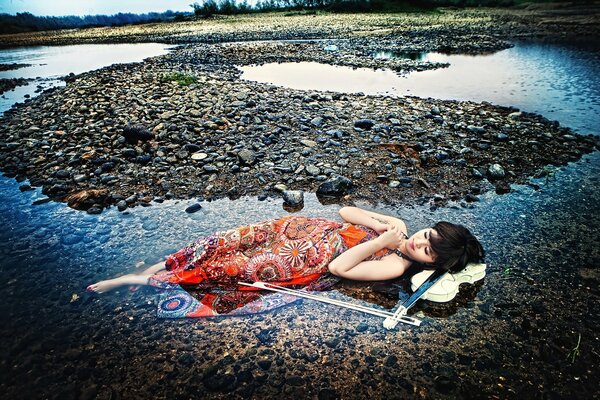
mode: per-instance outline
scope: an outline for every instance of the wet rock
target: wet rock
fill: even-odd
[[[223,374],[216,374],[212,376],[208,377],[204,379],[204,385],[208,390],[213,391],[217,391],[228,392],[232,391],[235,387],[236,380],[234,375],[229,373],[225,373]]]
[[[190,205],[185,210],[186,213],[194,213],[202,209],[202,208],[201,204],[197,203]]]
[[[292,206],[298,206],[303,204],[304,202],[304,193],[303,191],[291,190],[285,190],[282,195],[284,202]]]
[[[506,175],[505,171],[501,165],[497,164],[493,164],[488,167],[487,173],[488,175],[491,179],[503,179]]]
[[[252,165],[255,163],[256,159],[256,155],[253,150],[245,149],[238,152],[238,156],[240,161],[243,165]]]
[[[509,183],[505,181],[501,181],[495,184],[495,192],[498,194],[502,194],[509,193],[511,190]]]
[[[477,134],[484,134],[486,131],[485,127],[479,126],[470,125],[466,127],[468,131]]]
[[[363,332],[367,330],[369,328],[368,324],[362,322],[357,325],[355,329],[359,332]]]
[[[339,176],[322,183],[317,190],[317,195],[330,196],[341,196],[347,193],[347,191],[351,188],[352,184],[351,180],[343,176]]]
[[[127,209],[128,206],[126,201],[125,200],[121,200],[117,203],[117,207],[119,211],[123,211]]]
[[[211,164],[207,164],[203,166],[203,170],[208,173],[215,173],[219,171],[219,168],[215,165]]]
[[[262,329],[261,331],[256,334],[256,336],[259,340],[261,343],[266,344],[270,343],[273,339],[274,335],[274,329]]]
[[[271,359],[262,359],[258,361],[257,360],[257,364],[261,369],[265,370],[265,371],[270,369],[272,363]]]
[[[88,207],[87,212],[89,214],[101,214],[103,209],[99,206],[93,206],[89,208]]]
[[[137,144],[139,140],[143,142],[149,140],[153,138],[152,132],[145,126],[140,124],[132,125],[126,126],[123,130],[123,135],[129,144]]]
[[[287,378],[286,382],[288,385],[295,386],[303,386],[305,382],[305,381],[302,377],[298,376],[292,376],[288,378]]]
[[[366,130],[370,130],[375,124],[375,122],[373,120],[369,119],[362,119],[354,121],[354,126],[358,128]]]

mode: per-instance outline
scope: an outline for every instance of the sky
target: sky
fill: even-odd
[[[202,0],[0,0],[0,13],[15,14],[19,12],[28,12],[36,16],[91,15],[109,15],[121,12],[129,12],[138,14],[152,12],[162,12],[167,10],[192,12],[190,4],[197,2],[202,3]]]

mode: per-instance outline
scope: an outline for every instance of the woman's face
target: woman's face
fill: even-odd
[[[406,243],[405,251],[407,256],[408,256],[415,261],[427,264],[433,264],[437,255],[432,251],[429,238],[437,236],[437,232],[431,228],[427,228],[421,230],[410,236]]]

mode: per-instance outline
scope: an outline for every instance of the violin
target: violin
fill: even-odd
[[[462,271],[453,274],[448,272],[444,275],[419,298],[436,302],[447,302],[453,299],[458,294],[460,283],[467,283],[472,284],[484,278],[486,274],[486,264],[482,263],[469,263]],[[412,276],[410,280],[413,292],[417,290],[434,272],[434,270],[425,270]]]

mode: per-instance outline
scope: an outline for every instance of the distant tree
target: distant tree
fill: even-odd
[[[197,2],[190,5],[194,10],[194,15],[207,18],[212,16],[218,13],[219,7],[215,0],[204,0],[202,6]]]

